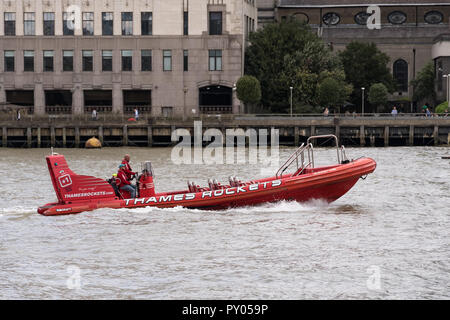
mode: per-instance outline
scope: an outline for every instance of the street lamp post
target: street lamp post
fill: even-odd
[[[362,116],[364,116],[364,92],[365,88],[364,87],[360,88],[362,89]]]
[[[290,90],[290,115],[292,118],[292,94],[293,88],[291,85]]]

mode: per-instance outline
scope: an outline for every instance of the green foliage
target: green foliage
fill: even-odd
[[[315,112],[318,108],[319,103],[318,92],[319,83],[325,78],[330,77],[344,81],[345,75],[339,60],[315,33],[306,24],[294,19],[279,23],[270,24],[250,35],[251,44],[246,52],[246,74],[255,76],[261,83],[262,94],[261,103],[275,113],[289,112],[290,106],[290,87],[293,86],[293,110]]]
[[[440,114],[445,112],[445,110],[448,110],[448,103],[449,102],[445,101],[443,102],[436,107],[435,112],[436,113]]]
[[[418,74],[415,80],[412,80],[411,83],[414,89],[414,93],[413,98],[416,101],[430,100],[435,101],[436,97],[435,86],[434,79],[435,81],[435,74],[434,65],[433,61],[429,61]]]
[[[352,90],[352,87],[341,80],[336,79],[331,77],[327,77],[321,81],[319,85],[318,92],[319,103],[324,107],[339,107],[345,103],[349,96]]]
[[[369,88],[376,83],[382,83],[386,87],[388,92],[392,93],[394,91],[395,87],[394,81],[388,67],[389,57],[378,49],[374,43],[363,43],[354,41],[347,45],[346,49],[339,54],[345,71],[346,80],[353,85],[354,89],[350,99],[355,105],[361,105],[361,87]]]
[[[372,105],[376,107],[376,112],[380,112],[381,107],[385,105],[387,101],[388,97],[388,90],[384,84],[382,83],[376,83],[371,86],[369,92],[368,96],[368,100]]]
[[[245,103],[249,103],[254,104],[259,102],[261,98],[261,89],[260,84],[257,78],[247,75],[245,75],[239,79],[236,84],[237,95],[238,99]]]

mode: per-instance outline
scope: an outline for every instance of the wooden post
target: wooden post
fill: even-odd
[[[148,142],[148,146],[151,147],[153,146],[153,136],[152,127],[150,126],[147,127]]]
[[[409,141],[408,145],[410,146],[414,146],[414,125],[410,125],[409,130]]]
[[[313,125],[311,125],[310,130],[310,136],[314,136],[315,134],[315,126]],[[316,146],[317,139],[312,139],[311,143],[312,143],[313,146]]]
[[[433,135],[434,145],[437,146],[439,145],[439,129],[438,125],[435,125],[434,128]]]
[[[299,146],[299,129],[298,127],[294,127],[294,144],[295,146]]]
[[[50,128],[51,142],[51,146],[54,147],[55,147],[56,138],[55,135],[55,129],[52,125]]]
[[[128,144],[128,136],[127,125],[124,125],[123,128],[123,146],[127,146]]]
[[[176,126],[175,125],[171,125],[171,131],[170,135],[171,135],[170,139],[171,141],[171,145],[176,145],[177,142],[172,141],[172,131],[173,133],[176,129]]]
[[[389,146],[389,126],[385,126],[384,131],[384,146],[387,147]]]
[[[41,148],[41,129],[39,126],[37,129],[37,147],[40,148]]]
[[[63,140],[63,148],[66,148],[67,146],[67,135],[66,128],[65,126],[62,130]]]
[[[31,148],[32,144],[32,130],[31,128],[27,128],[27,147],[30,148]]]
[[[80,146],[80,129],[79,127],[75,127],[75,148],[79,148]]]
[[[365,146],[365,127],[366,126],[362,125],[361,124],[359,134],[360,142],[360,146],[363,147]]]
[[[7,147],[7,129],[8,128],[4,127],[2,129],[2,145],[3,147]]]
[[[101,126],[98,128],[98,132],[99,140],[99,142],[100,140],[102,147],[104,143],[104,139],[103,126]]]

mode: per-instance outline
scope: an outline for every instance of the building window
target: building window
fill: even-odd
[[[44,36],[51,36],[55,35],[55,13],[51,12],[44,12],[43,15],[43,30]]]
[[[82,29],[83,27],[83,35],[86,36],[90,36],[94,35],[94,13],[92,12],[84,12],[82,16],[83,16]]]
[[[183,50],[183,69],[184,71],[188,71],[188,50]]]
[[[212,35],[221,35],[222,33],[222,12],[209,12],[209,34]]]
[[[102,53],[102,70],[105,71],[112,71],[112,66],[113,54],[112,50],[103,50]]]
[[[121,55],[122,53],[122,71],[132,71],[132,56],[133,52],[130,50],[122,50]]]
[[[162,116],[165,117],[172,117],[173,113],[173,107],[167,106],[161,108]]]
[[[171,50],[163,50],[163,71],[171,71],[172,69],[172,54]]]
[[[439,92],[442,92],[443,90],[443,75],[442,60],[439,59],[437,65],[437,88]]]
[[[35,35],[35,13],[33,12],[28,12],[24,13],[24,35]]]
[[[43,56],[43,71],[46,72],[53,72],[54,70],[53,64],[54,60],[54,51],[50,50],[45,50]]]
[[[400,11],[393,11],[395,12],[391,12],[388,16],[388,21],[393,24],[403,24],[407,19],[407,18],[406,14]]]
[[[424,17],[425,22],[429,24],[437,24],[442,23],[443,19],[443,15],[441,12],[437,11],[430,11],[426,13]]]
[[[406,61],[402,59],[399,59],[394,62],[393,67],[393,76],[397,83],[397,88],[399,92],[407,92],[408,90],[408,65]]]
[[[152,12],[142,12],[141,15],[141,34],[144,35],[152,35]]]
[[[4,51],[4,71],[7,72],[14,72],[15,70],[15,52],[13,51]]]
[[[70,36],[74,35],[75,19],[75,14],[72,12],[64,12],[63,15],[63,35],[67,35]]]
[[[126,36],[127,35],[133,35],[133,13],[131,12],[122,12],[122,35]]]
[[[27,72],[34,72],[34,51],[29,50],[25,50],[27,51],[24,51],[24,71]]]
[[[152,71],[152,51],[150,50],[142,50],[141,55],[141,70],[144,71]]]
[[[354,20],[357,24],[362,25],[367,25],[367,23],[368,19],[371,15],[366,12],[363,11],[358,13],[354,16]]]
[[[302,12],[298,12],[293,14],[293,17],[303,23],[308,24],[309,22],[309,18],[307,14]]]
[[[222,50],[209,50],[209,71],[221,71],[222,69]]]
[[[111,12],[103,12],[102,15],[102,35],[113,35],[113,13]]]
[[[4,13],[4,32],[5,36],[15,36],[16,34],[16,17],[15,13]]]
[[[73,61],[74,51],[72,50],[64,50],[63,53],[63,71],[72,72],[73,70]]]
[[[86,72],[93,71],[93,51],[91,50],[83,50],[82,53],[82,67],[83,71],[88,71]]]
[[[183,18],[183,35],[188,35],[189,16],[187,11],[184,11]]]
[[[337,25],[340,21],[340,15],[334,12],[329,12],[324,15],[322,21],[327,25]]]

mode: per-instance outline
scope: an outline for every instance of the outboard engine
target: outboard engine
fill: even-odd
[[[153,173],[152,166],[150,161],[148,161],[142,164],[142,173],[139,177],[138,179],[139,193],[139,197],[151,197],[155,195],[155,189],[153,179]]]

